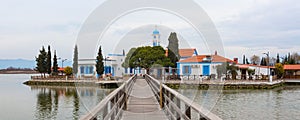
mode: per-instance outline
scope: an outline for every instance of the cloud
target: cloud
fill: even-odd
[[[197,3],[206,10],[208,14],[215,23],[224,44],[226,53],[230,58],[242,56],[244,54],[250,55],[253,54],[261,54],[262,51],[272,51],[272,54],[293,51],[297,52],[300,44],[300,2],[293,0],[232,0],[228,1],[210,0],[196,0]],[[1,58],[17,58],[34,59],[38,52],[38,49],[43,45],[51,44],[58,52],[60,56],[72,59],[73,48],[76,41],[77,34],[80,29],[81,25],[91,12],[100,4],[104,1],[91,0],[87,1],[73,1],[69,0],[65,1],[52,0],[40,1],[36,1],[11,0],[0,3],[0,16],[2,16],[0,20],[0,52]],[[142,34],[148,34],[145,40],[151,39],[151,32],[147,32],[137,28],[146,24],[167,26],[171,28],[181,35],[188,42],[190,46],[198,48],[199,53],[204,53],[207,48],[203,47],[203,43],[202,38],[198,35],[185,23],[181,20],[169,14],[146,11],[130,15],[125,19],[121,20],[111,27],[106,33],[108,38],[118,40],[125,36],[125,34],[135,29],[140,31],[131,32],[132,36],[138,35],[140,39]],[[198,14],[193,12],[189,14]],[[169,36],[168,32],[165,36]],[[130,36],[125,37],[130,39]]]
[[[11,0],[1,2],[0,7],[0,16],[2,16],[0,20],[0,58],[13,59],[17,58],[34,59],[42,45],[46,46],[51,45],[53,50],[56,49],[61,57],[72,59],[72,54],[73,48],[76,41],[77,34],[80,28],[81,24],[92,10],[104,1],[93,0],[85,1],[77,1],[65,0],[67,1],[52,0],[36,1]]]
[[[300,45],[300,40],[299,42],[300,34],[300,2],[292,0],[276,0],[271,2],[265,1],[262,3],[257,3],[252,7],[246,11],[241,12],[237,18],[233,19],[219,23],[220,32],[224,39],[224,45],[237,45],[250,47],[261,46],[275,46],[279,48],[282,47],[292,47]]]

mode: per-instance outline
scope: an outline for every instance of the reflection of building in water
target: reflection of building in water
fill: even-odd
[[[74,108],[71,116],[73,116],[73,119],[78,119],[79,117],[79,99],[75,89],[69,89],[64,87],[62,88],[48,88],[35,86],[30,88],[33,90],[37,90],[38,91],[37,96],[37,103],[36,108],[35,119],[57,119],[58,115],[59,107],[59,102],[61,102],[59,98],[60,97],[69,98],[73,98],[73,108]]]
[[[42,120],[45,119],[67,119],[65,118],[79,119],[80,115],[81,112],[86,110],[86,106],[80,106],[80,103],[88,104],[87,106],[90,110],[94,106],[98,104],[99,100],[103,99],[104,97],[110,93],[114,89],[104,89],[96,87],[91,87],[59,86],[31,86],[31,91],[36,91],[37,95],[36,109],[35,112],[34,119]],[[69,107],[64,107],[67,106]]]

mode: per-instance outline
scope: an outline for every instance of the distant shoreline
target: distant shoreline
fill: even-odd
[[[37,74],[39,73],[33,70],[0,70],[0,74]]]

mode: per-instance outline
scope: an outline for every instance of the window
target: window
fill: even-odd
[[[93,72],[94,67],[92,66],[89,67],[90,71],[89,69],[89,74],[92,74]]]
[[[191,71],[191,67],[189,66],[183,66],[183,70],[182,68],[183,71],[182,71],[184,75],[190,75]]]
[[[80,69],[80,73],[83,74],[84,74],[84,66],[81,66]]]

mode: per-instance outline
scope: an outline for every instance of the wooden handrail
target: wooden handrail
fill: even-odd
[[[97,120],[98,114],[102,112],[102,119],[105,120],[111,119],[112,120],[117,119],[117,120],[121,118],[122,113],[122,109],[127,109],[127,103],[128,93],[130,92],[133,85],[135,81],[137,76],[135,75],[125,82],[119,87],[112,92],[107,96],[90,111],[88,111],[88,113],[81,117],[80,120]]]
[[[152,89],[152,91],[157,95],[155,95],[159,103],[161,103],[161,107],[164,108],[164,109],[166,113],[170,118],[171,119],[178,119],[180,118],[186,120],[191,120],[191,109],[195,111],[198,115],[199,119],[212,120],[220,120],[222,119],[212,113],[208,110],[204,108],[198,104],[189,99],[176,91],[161,83],[150,75],[146,75],[146,79]],[[183,103],[185,108],[181,109],[181,103]]]

